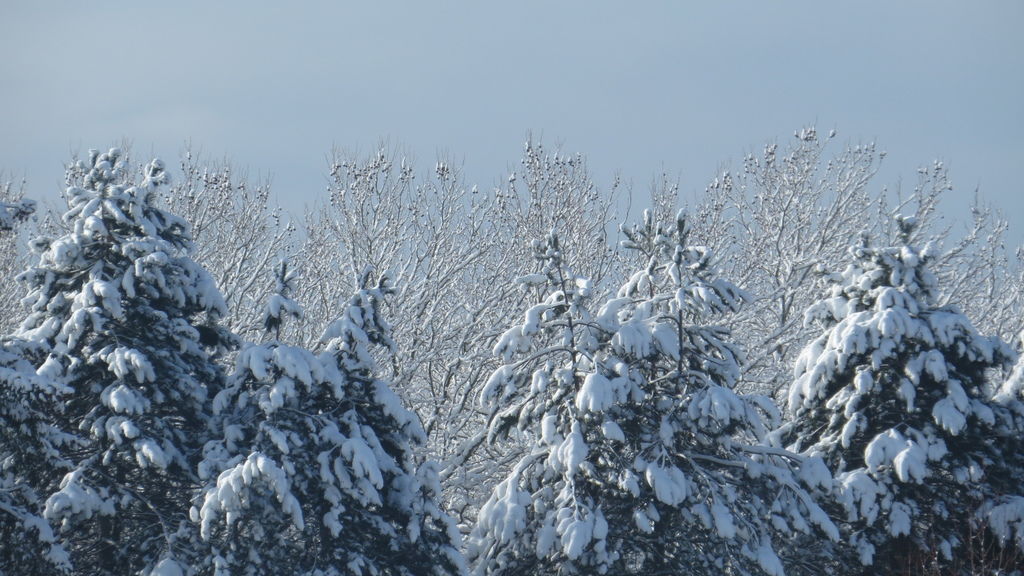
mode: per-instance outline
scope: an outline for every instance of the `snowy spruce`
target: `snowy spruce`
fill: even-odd
[[[124,150],[94,152],[67,167],[66,211],[22,197],[27,188],[0,182],[0,273],[11,287],[0,300],[0,575],[254,576],[766,575],[1023,575],[1024,555],[1024,251],[1004,248],[1007,220],[976,202],[962,236],[940,218],[939,201],[953,186],[941,162],[921,169],[910,197],[875,192],[871,181],[884,154],[868,143],[833,152],[811,127],[744,159],[740,171],[720,173],[684,219],[677,184],[658,181],[639,225],[620,224],[628,187],[598,188],[582,155],[549,154],[538,142],[527,142],[522,161],[491,190],[465,185],[459,171],[443,160],[425,174],[386,148],[362,157],[334,154],[326,202],[310,208],[303,223],[273,204],[270,182],[251,182],[244,172],[185,153],[179,179],[159,160],[134,165]]]
[[[381,315],[380,304],[390,289],[384,277],[371,286],[369,273],[362,276],[362,287],[342,309],[340,317],[324,335],[325,349],[321,355],[277,341],[284,315],[301,316],[301,308],[288,296],[295,278],[282,263],[278,276],[277,291],[268,302],[264,325],[275,337],[264,344],[246,344],[238,355],[235,368],[224,390],[214,399],[214,410],[222,417],[223,439],[209,444],[199,472],[209,481],[193,515],[210,550],[202,573],[260,575],[264,574],[437,576],[462,574],[466,569],[456,544],[458,534],[454,524],[438,506],[440,488],[434,464],[415,465],[412,449],[426,441],[417,417],[404,408],[385,380],[379,379],[373,346],[391,354],[390,328]]]
[[[19,542],[18,546],[7,545],[0,547],[0,574],[27,572],[43,574],[67,570],[70,566],[67,551],[57,539],[53,529],[41,514],[45,497],[55,475],[67,470],[70,466],[63,454],[72,437],[54,427],[49,410],[63,400],[68,389],[51,380],[36,375],[33,364],[45,357],[45,347],[22,341],[7,339],[0,343],[0,541],[8,543]]]
[[[54,428],[75,438],[61,454],[68,468],[55,470],[60,484],[45,486],[44,516],[61,535],[76,570],[96,574],[146,573],[176,560],[176,537],[188,528],[187,508],[202,440],[209,435],[208,395],[221,387],[222,373],[200,335],[217,340],[217,318],[226,311],[212,278],[187,256],[190,245],[188,223],[152,205],[157,190],[168,178],[159,160],[144,166],[141,183],[132,183],[120,149],[103,153],[96,152],[70,169],[71,186],[67,190],[66,233],[57,238],[37,238],[32,245],[40,259],[19,278],[29,289],[24,301],[30,312],[15,336],[47,347],[48,353],[37,367],[37,378],[54,382],[61,393],[48,408]]]
[[[521,281],[537,284],[544,299],[526,311],[524,322],[505,333],[494,350],[505,361],[483,391],[483,400],[492,408],[492,436],[515,436],[531,448],[485,504],[468,548],[480,574],[608,574],[747,573],[785,574],[777,549],[791,531],[813,533],[828,540],[838,538],[836,527],[806,489],[832,480],[819,459],[798,457],[763,442],[777,412],[770,399],[736,393],[741,352],[729,341],[729,333],[710,321],[739,307],[747,296],[735,286],[715,276],[711,255],[705,247],[688,245],[688,227],[681,214],[674,227],[663,228],[647,214],[644,224],[627,231],[627,247],[638,252],[645,266],[593,315],[588,310],[591,286],[570,272],[554,234],[536,247],[544,273]]]
[[[860,562],[880,570],[906,570],[915,565],[915,557],[934,556],[941,565],[953,565],[966,546],[970,527],[992,530],[1004,544],[1021,545],[1020,504],[1020,443],[1024,410],[1012,393],[997,400],[988,376],[1006,369],[1016,353],[1000,340],[980,335],[956,307],[939,304],[939,288],[929,266],[935,246],[917,247],[910,242],[916,223],[913,218],[897,218],[899,245],[875,248],[866,237],[851,249],[853,263],[832,278],[830,293],[807,311],[808,321],[821,323],[825,330],[799,354],[787,400],[792,421],[780,432],[793,449],[824,458],[835,474],[835,495],[844,506],[846,535]]]

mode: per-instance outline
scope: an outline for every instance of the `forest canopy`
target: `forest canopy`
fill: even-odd
[[[311,575],[532,574],[956,574],[1024,570],[1024,257],[1024,247],[1005,246],[1011,221],[979,201],[961,219],[942,214],[942,200],[954,192],[948,168],[937,162],[919,169],[912,191],[890,191],[876,179],[884,155],[873,143],[846,145],[807,127],[714,176],[697,199],[685,200],[679,183],[663,177],[645,191],[593,182],[585,156],[564,154],[528,140],[519,163],[490,190],[471,184],[448,162],[424,170],[387,148],[365,156],[333,154],[325,197],[301,215],[276,206],[270,184],[187,153],[175,167],[113,147],[69,162],[61,207],[26,199],[26,186],[0,184],[0,272],[8,287],[0,301],[0,574],[307,574]]]

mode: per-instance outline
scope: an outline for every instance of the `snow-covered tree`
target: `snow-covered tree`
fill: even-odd
[[[69,468],[52,493],[46,495],[45,517],[58,528],[76,571],[91,574],[177,573],[176,535],[188,528],[188,507],[202,444],[210,436],[209,395],[219,390],[223,376],[211,357],[211,349],[226,337],[215,325],[225,305],[211,278],[189,258],[189,226],[183,220],[154,206],[153,199],[168,177],[158,159],[143,167],[143,181],[133,185],[120,149],[102,153],[91,151],[88,160],[72,166],[70,174],[79,180],[65,192],[69,208],[63,218],[69,232],[57,239],[39,238],[32,242],[40,260],[20,277],[29,290],[24,300],[30,311],[16,336],[46,347],[50,352],[37,368],[39,377],[57,382],[65,391],[47,407],[47,416],[62,433],[79,435],[77,446],[63,454]]]
[[[55,472],[66,468],[66,461],[61,457],[63,445],[70,439],[55,430],[45,412],[45,407],[53,405],[66,390],[54,382],[36,375],[33,360],[45,355],[45,346],[12,339],[5,339],[0,342],[0,575],[26,573],[44,574],[66,571],[69,567],[66,550],[57,542],[52,528],[41,516],[43,505],[41,497]],[[35,202],[20,198],[20,191],[12,193],[10,183],[0,183],[0,262],[0,270],[7,279],[13,279],[12,264],[18,261],[13,241],[16,235],[11,233],[16,225],[35,211]],[[14,311],[6,305],[2,311],[5,320]],[[9,289],[4,296],[17,292]]]
[[[991,370],[1008,368],[1016,353],[999,339],[981,336],[956,307],[936,305],[939,289],[928,265],[935,253],[931,244],[920,250],[909,242],[917,222],[912,218],[897,218],[900,244],[892,247],[870,247],[866,236],[851,252],[855,262],[835,276],[828,296],[807,309],[808,321],[818,321],[825,330],[799,353],[788,400],[790,419],[780,434],[796,450],[823,457],[836,474],[836,494],[845,506],[849,540],[864,565],[876,564],[872,570],[905,569],[932,552],[947,566],[979,509],[987,510],[994,528],[1000,519],[990,513],[996,501],[1019,492],[1019,449],[1022,407],[1015,400],[993,401],[994,386],[985,377]],[[1021,538],[1003,529],[1000,538]]]
[[[291,574],[371,576],[456,575],[466,571],[455,541],[459,537],[454,524],[439,507],[440,491],[436,467],[430,463],[416,466],[412,449],[426,440],[417,416],[405,409],[386,381],[379,378],[371,347],[376,345],[393,354],[390,328],[380,315],[380,304],[390,289],[383,280],[370,287],[368,273],[338,320],[325,333],[326,348],[321,356],[277,341],[283,318],[300,315],[300,308],[290,297],[294,278],[283,264],[278,273],[277,291],[267,305],[264,325],[272,338],[265,344],[248,344],[242,349],[227,386],[215,399],[215,408],[223,415],[224,439],[208,444],[201,472],[210,480],[192,515],[211,551],[201,572],[226,575]]]
[[[28,199],[23,199],[16,202],[0,202],[0,231],[8,231],[13,229],[17,222],[24,220],[35,212],[35,201]],[[8,183],[5,188],[10,188]]]
[[[543,262],[543,273],[520,278],[520,282],[536,286],[542,300],[526,311],[524,322],[507,331],[494,349],[506,364],[494,372],[481,396],[491,411],[490,435],[521,437],[532,446],[485,503],[468,544],[477,574],[783,574],[783,564],[776,552],[779,534],[819,532],[835,539],[837,530],[806,489],[832,480],[820,459],[803,459],[763,444],[769,425],[765,417],[777,412],[768,398],[739,395],[733,389],[739,377],[739,353],[724,329],[708,324],[707,318],[736,310],[746,298],[742,290],[715,276],[708,250],[687,244],[687,227],[681,215],[674,229],[665,230],[647,213],[644,224],[626,232],[626,247],[640,251],[646,263],[594,317],[586,310],[591,286],[568,269],[555,234],[536,245],[536,257]]]
[[[994,401],[1003,408],[1001,415],[1012,414],[1015,418],[1002,417],[996,430],[1000,460],[996,462],[998,466],[989,471],[986,497],[977,511],[974,526],[988,531],[998,543],[1000,550],[983,549],[981,553],[987,553],[990,563],[1000,568],[1024,565],[1024,405],[1024,354],[1020,354],[1016,364],[997,392]],[[1024,341],[1024,332],[1017,338]]]
[[[34,201],[23,197],[24,183],[19,187],[13,186],[11,182],[0,181],[0,283],[9,286],[13,284],[15,277],[25,269],[26,263],[24,246],[25,220],[35,212],[37,207]],[[18,290],[9,290],[0,291],[0,333],[9,334],[23,318],[22,310],[19,305],[21,295]]]
[[[36,375],[32,360],[46,353],[43,346],[15,340],[4,340],[0,349],[0,575],[65,573],[70,567],[66,550],[58,543],[50,524],[41,516],[46,489],[53,486],[53,476],[68,468],[68,463],[62,455],[67,443],[74,440],[53,427],[45,410],[60,401],[65,390],[56,383]]]

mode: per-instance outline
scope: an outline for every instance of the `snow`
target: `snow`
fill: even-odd
[[[587,375],[576,397],[576,408],[582,412],[602,412],[615,404],[617,399],[621,394],[616,394],[611,381],[599,372],[595,372]]]
[[[350,438],[342,444],[341,449],[342,455],[349,460],[353,471],[356,475],[367,479],[376,489],[382,489],[384,480],[374,451],[361,438]]]
[[[889,514],[889,520],[888,531],[891,536],[896,537],[903,535],[909,535],[911,531],[912,521],[912,512],[909,506],[901,502],[897,502],[893,504]]]
[[[712,420],[724,427],[735,421],[746,421],[748,408],[745,402],[736,393],[729,389],[721,386],[710,386],[696,394],[689,406],[689,414],[691,418],[706,421]]]
[[[557,535],[554,525],[546,524],[538,530],[537,541],[535,548],[535,552],[538,557],[546,556],[551,553]]]
[[[101,395],[101,400],[116,413],[127,414],[141,415],[147,412],[149,405],[148,400],[137,391],[123,384],[116,384],[106,388]]]
[[[113,503],[92,487],[84,483],[83,472],[79,469],[66,474],[61,481],[59,490],[48,497],[46,501],[43,516],[49,520],[56,520],[65,525],[73,521],[75,517],[80,516],[91,519],[95,514],[114,515]]]
[[[260,391],[258,403],[261,409],[268,415],[285,406],[288,401],[296,396],[296,389],[294,381],[289,376],[282,374],[269,386]]]
[[[593,538],[596,540],[603,540],[607,538],[609,528],[608,523],[603,513],[602,513],[600,509],[594,511],[594,519]]]
[[[480,530],[484,531],[499,544],[504,544],[509,542],[514,538],[525,528],[526,520],[526,508],[531,502],[529,493],[519,490],[515,483],[515,479],[510,477],[496,486],[490,500],[481,508],[477,522]]]
[[[799,467],[798,474],[799,479],[807,486],[811,488],[818,488],[827,489],[832,487],[833,483],[833,476],[824,459],[819,456],[811,456],[804,458]]]
[[[936,382],[941,383],[946,381],[949,377],[945,358],[941,352],[932,348],[925,354],[924,361],[924,369],[932,378]],[[965,400],[966,398],[961,389],[959,393]]]
[[[864,537],[859,538],[855,536],[852,540],[858,554],[858,558],[861,564],[867,566],[873,564],[874,556],[876,550],[874,545],[873,545]]]
[[[266,434],[271,444],[283,455],[287,455],[291,452],[288,440],[287,435],[276,427],[269,423],[262,423],[260,427],[262,432]],[[268,414],[273,410],[267,410]]]
[[[647,465],[644,471],[646,480],[649,486],[654,489],[654,494],[658,500],[670,506],[677,506],[686,500],[689,494],[689,483],[684,473],[676,466],[663,467],[655,462]]]
[[[678,360],[680,355],[680,343],[677,331],[670,323],[659,322],[653,325],[651,334],[659,352],[665,355],[672,360]]]
[[[544,303],[533,306],[526,311],[524,321],[520,328],[520,333],[522,337],[529,338],[537,334],[540,328],[541,320],[542,316],[552,308],[551,304]]]
[[[864,415],[859,412],[854,412],[849,418],[841,430],[840,439],[840,446],[847,449],[851,446],[853,438],[863,429],[867,427],[867,421]]]
[[[148,574],[148,576],[185,576],[185,573],[177,561],[169,558],[163,558]]]
[[[594,320],[596,325],[607,332],[616,333],[620,325],[620,312],[634,301],[632,298],[614,298],[607,301],[600,309]]]
[[[615,422],[611,420],[605,420],[602,425],[601,429],[603,434],[607,439],[618,442],[625,442],[625,435],[620,426]]]
[[[490,376],[484,385],[480,393],[480,403],[485,406],[491,405],[499,400],[509,396],[515,392],[513,380],[516,368],[513,364],[505,364],[494,371]]]
[[[137,438],[140,432],[137,426],[129,419],[115,416],[107,419],[104,424],[106,436],[108,437],[117,445],[121,444],[125,438],[132,439]]]
[[[867,394],[871,392],[874,385],[874,381],[870,370],[860,370],[855,377],[853,385],[855,391],[859,394]]]
[[[543,285],[547,283],[548,279],[546,275],[537,273],[539,274],[527,274],[515,278],[514,283],[523,285],[527,287],[534,287]]]
[[[156,377],[154,368],[143,353],[135,349],[122,347],[117,347],[104,358],[116,378],[122,380],[132,376],[138,384],[155,381]]]
[[[957,402],[952,398],[948,397],[940,400],[934,404],[932,411],[932,415],[936,423],[954,435],[960,434],[964,430],[967,425],[967,421],[966,417],[957,406]]]
[[[569,509],[561,509],[559,513],[559,520],[556,530],[561,536],[562,552],[571,560],[575,560],[580,557],[584,549],[591,541],[593,537],[594,524],[591,517],[579,518]]]
[[[558,418],[557,414],[546,414],[541,421],[541,439],[547,446],[554,446],[561,443],[563,439],[561,435],[558,431]]]
[[[868,470],[874,472],[884,465],[889,465],[900,452],[908,442],[906,438],[896,430],[889,430],[884,433],[875,436],[868,444],[865,449],[864,456],[865,461]]]
[[[144,469],[152,465],[162,470],[166,469],[170,463],[170,458],[163,449],[153,439],[144,439],[136,440],[133,444],[136,460],[139,466]]]
[[[897,392],[898,396],[905,400],[906,404],[906,412],[912,413],[916,410],[914,404],[916,397],[916,389],[913,383],[909,379],[901,378]]]
[[[620,326],[612,338],[612,345],[617,353],[627,356],[642,358],[649,356],[652,350],[653,338],[650,322],[644,321],[630,321]]]
[[[618,484],[621,489],[635,498],[640,496],[641,492],[638,476],[631,470],[627,469],[621,473]]]
[[[839,474],[836,478],[841,498],[849,512],[849,521],[859,518],[869,525],[873,524],[881,512],[878,499],[886,494],[885,488],[867,472],[862,469],[856,469],[852,471]]]
[[[714,524],[719,536],[730,539],[735,538],[737,531],[732,515],[728,507],[721,504],[716,501],[711,507],[711,513],[714,520]]]
[[[905,447],[896,454],[892,461],[893,467],[900,481],[922,483],[928,474],[928,453],[916,442],[907,439]]]
[[[246,492],[252,488],[259,490],[258,485],[271,492],[281,505],[282,511],[290,517],[296,530],[302,530],[304,526],[302,511],[297,499],[291,494],[288,476],[273,460],[259,453],[253,453],[245,460],[219,474],[215,487],[206,492],[199,514],[199,519],[202,537],[208,540],[212,535],[213,523],[222,515],[229,526],[239,519],[249,498]]]
[[[772,548],[770,542],[763,541],[757,551],[757,561],[759,566],[770,576],[784,576],[784,570],[781,560]]]
[[[556,449],[552,454],[554,466],[558,469],[564,470],[566,474],[570,477],[576,474],[580,466],[586,459],[589,451],[588,446],[582,435],[581,427],[579,422],[573,422],[571,432]]]
[[[996,537],[1003,543],[1012,543],[1019,547],[1024,547],[1024,497],[1018,495],[1005,497],[990,503],[979,510],[979,515],[986,523]]]
[[[643,533],[649,534],[653,532],[654,530],[655,521],[648,514],[646,509],[638,509],[634,511],[633,516],[634,521],[638,529]]]

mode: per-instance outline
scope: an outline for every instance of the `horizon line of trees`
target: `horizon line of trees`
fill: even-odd
[[[830,140],[808,127],[783,148],[774,143],[713,180],[698,204],[680,212],[678,185],[665,179],[655,184],[640,222],[611,233],[625,189],[596,187],[582,157],[550,153],[528,141],[521,163],[500,188],[480,192],[443,161],[428,175],[383,150],[363,159],[334,155],[327,198],[298,224],[272,203],[269,186],[186,155],[176,180],[159,160],[135,169],[122,149],[96,152],[68,166],[65,213],[41,212],[8,183],[0,188],[0,274],[24,287],[0,303],[0,525],[0,574],[675,574],[956,573],[1024,570],[1024,362],[1018,361],[1024,334],[1024,250],[1003,247],[1008,221],[976,204],[962,237],[936,211],[952,187],[944,165],[921,168],[917,187],[905,198],[871,187],[883,154],[870,143],[830,152]]]

